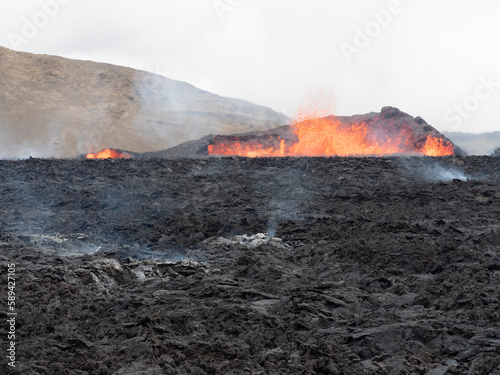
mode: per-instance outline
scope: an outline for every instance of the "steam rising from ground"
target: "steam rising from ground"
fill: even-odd
[[[30,233],[26,234],[20,234],[20,238],[30,245],[35,246],[45,252],[49,253],[53,253],[59,256],[77,256],[95,253],[101,249],[101,246],[95,244],[89,241],[86,235],[82,234],[63,235],[59,234],[47,235],[49,234],[33,234]]]
[[[0,159],[14,160],[27,159],[31,157],[40,158],[60,157],[61,153],[57,131],[54,129],[47,130],[50,134],[39,135],[41,134],[24,135],[25,139],[23,140],[19,140],[19,136],[14,136],[4,129],[0,129]],[[49,143],[45,142],[45,139],[51,139]],[[9,125],[4,128],[10,129]]]
[[[414,181],[435,182],[449,182],[455,180],[467,181],[473,177],[467,175],[464,170],[460,165],[456,164],[452,166],[447,166],[436,160],[431,158],[401,158],[397,160],[397,166],[403,173]]]
[[[460,180],[465,181],[468,179],[464,172],[458,169],[450,169],[436,164],[436,165],[431,166],[426,170],[423,171],[424,176],[431,181],[445,181]]]
[[[301,207],[308,201],[310,197],[303,185],[301,171],[291,169],[286,171],[280,170],[273,171],[276,173],[258,172],[254,181],[254,186],[268,198],[268,208],[270,215],[267,221],[266,230],[268,237],[276,237],[278,228],[280,223],[290,220],[297,220],[305,215]]]
[[[303,179],[303,171],[300,170],[300,166],[296,169],[289,169],[283,170],[277,167],[266,168],[266,170],[242,170],[238,171],[226,168],[223,159],[210,159],[210,165],[202,169],[196,169],[191,171],[188,175],[192,177],[211,175],[216,175],[241,172],[248,181],[249,186],[258,192],[262,197],[262,204],[267,206],[269,214],[266,220],[266,231],[268,239],[276,237],[278,229],[280,224],[289,220],[297,220],[304,219],[306,215],[303,208],[312,197],[308,191],[304,186]],[[298,159],[295,161],[298,165],[307,161]]]

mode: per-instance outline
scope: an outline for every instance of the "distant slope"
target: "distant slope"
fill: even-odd
[[[442,133],[447,137],[464,150],[471,155],[491,155],[496,148],[500,147],[500,131],[495,132],[476,134],[468,133],[452,132]]]
[[[73,60],[59,57],[16,52],[0,46],[0,158],[29,156],[54,157],[72,157],[79,154],[110,147],[140,152],[160,150],[210,134],[229,134],[270,129],[291,122],[287,117],[270,109],[241,100],[222,97],[199,89],[187,83],[173,80],[154,74],[123,67],[86,61]]]

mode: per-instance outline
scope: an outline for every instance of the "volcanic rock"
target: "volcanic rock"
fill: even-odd
[[[15,264],[16,326],[16,369],[7,366],[5,357],[0,363],[1,374],[286,374],[500,374],[500,158],[450,156],[446,157],[314,158],[254,158],[71,160],[0,161],[0,262],[4,301],[7,293],[7,264]],[[0,309],[0,336],[7,337],[7,302]]]
[[[243,145],[261,144],[265,148],[270,148],[279,149],[280,142],[284,140],[286,144],[293,144],[298,141],[293,125],[286,125],[270,130],[252,132],[235,135],[213,135],[207,136],[195,141],[187,142],[163,151],[150,153],[143,155],[149,157],[175,157],[204,158],[209,156],[208,145],[227,144],[237,142]],[[343,116],[336,117],[342,126],[348,127],[352,125],[362,123],[366,124],[375,131],[379,129],[386,131],[386,129],[397,129],[407,128],[412,136],[416,148],[419,148],[426,140],[428,136],[434,137],[440,139],[453,145],[454,154],[458,156],[465,156],[466,154],[461,148],[453,144],[451,141],[420,117],[415,118],[393,107],[383,107],[380,113],[373,112],[365,115]],[[324,118],[326,121],[333,120],[332,116]]]
[[[99,151],[107,147],[142,152],[161,150],[209,134],[228,134],[273,128],[291,122],[287,117],[270,109],[241,100],[222,97],[199,89],[187,83],[173,80],[152,73],[106,64],[68,59],[59,57],[16,52],[0,46],[0,116],[1,130],[0,157],[11,158],[32,156],[45,157],[74,157],[80,154]]]
[[[500,147],[498,148],[493,152],[492,156],[500,156]]]

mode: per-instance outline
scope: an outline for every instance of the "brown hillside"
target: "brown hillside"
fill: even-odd
[[[151,73],[107,64],[75,60],[52,56],[16,52],[0,46],[0,157],[19,157],[31,155],[45,157],[72,157],[76,155],[109,147],[145,152],[164,149],[210,134],[228,134],[269,129],[290,122],[287,117],[270,109],[241,100],[226,98],[199,89],[187,83],[173,80]]]

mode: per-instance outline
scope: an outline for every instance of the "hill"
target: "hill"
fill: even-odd
[[[210,134],[229,134],[270,129],[290,122],[287,117],[270,109],[242,100],[227,98],[199,89],[190,84],[143,71],[108,64],[68,59],[60,57],[17,52],[0,46],[0,157],[9,158],[30,156],[49,157],[70,157],[108,147],[144,152],[164,149]]]

